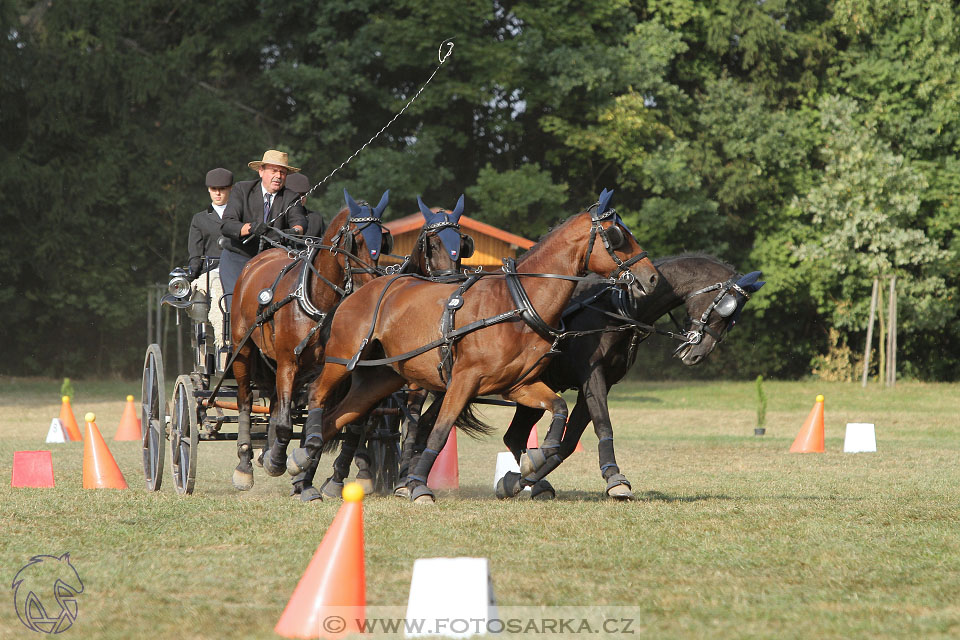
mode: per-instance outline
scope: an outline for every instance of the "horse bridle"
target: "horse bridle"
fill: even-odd
[[[421,231],[420,235],[415,246],[422,246],[422,255],[424,256],[426,275],[431,278],[453,275],[458,274],[457,264],[459,260],[455,261],[453,267],[449,269],[439,270],[434,270],[431,266],[429,237],[434,236],[444,229],[448,228],[453,229],[460,235],[460,224],[446,219],[445,220],[424,226]],[[442,209],[440,213],[445,213]]]
[[[723,318],[728,318],[734,314],[738,308],[750,298],[750,294],[741,286],[736,283],[741,276],[735,274],[725,282],[713,284],[688,294],[684,299],[684,303],[696,296],[717,291],[719,291],[699,319],[691,319],[692,329],[684,332],[685,340],[674,353],[689,345],[696,345],[702,341],[704,332],[714,338],[718,343],[722,341],[723,336],[708,325],[710,315],[715,311]],[[731,290],[743,296],[743,303],[730,294]]]
[[[578,277],[586,274],[597,236],[599,235],[603,242],[604,247],[617,266],[607,277],[617,279],[619,284],[632,285],[636,280],[635,275],[630,271],[630,267],[648,256],[647,252],[642,250],[636,255],[625,261],[620,259],[615,253],[615,249],[623,245],[626,239],[618,224],[618,219],[615,209],[610,208],[601,214],[591,212],[591,227],[588,248],[583,262],[578,272]],[[600,223],[612,219],[613,223],[610,227],[604,228]],[[618,240],[612,237],[614,228],[620,237]]]
[[[376,266],[371,267],[355,254],[357,243],[356,236],[361,235],[364,228],[371,224],[375,224],[382,229],[382,222],[379,218],[372,216],[367,217],[349,217],[331,240],[331,246],[330,251],[335,254],[340,253],[344,255],[344,269],[345,273],[344,286],[345,295],[353,291],[355,285],[354,278],[360,273],[370,274],[375,276],[382,275]],[[340,243],[347,240],[351,241],[350,247],[341,247]],[[352,223],[357,229],[351,233],[350,228]]]

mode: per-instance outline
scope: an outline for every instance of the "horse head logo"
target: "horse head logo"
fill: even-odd
[[[84,589],[83,584],[76,570],[70,561],[69,552],[59,556],[42,555],[32,557],[29,563],[22,567],[15,576],[11,587],[14,591],[15,608],[20,621],[28,628],[33,631],[45,633],[60,633],[71,627],[77,617],[78,609],[77,597]]]

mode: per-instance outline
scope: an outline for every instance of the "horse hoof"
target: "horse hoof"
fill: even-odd
[[[404,485],[400,485],[395,488],[394,492],[394,496],[405,499],[410,499],[410,490]]]
[[[278,477],[282,475],[286,469],[286,466],[283,461],[282,457],[278,460],[275,459],[271,449],[264,455],[262,462],[264,470],[270,477]],[[281,457],[286,452],[281,451],[280,455]]]
[[[232,483],[235,488],[241,491],[248,491],[252,489],[254,485],[254,477],[252,471],[242,471],[239,469],[235,469],[233,473]]]
[[[296,448],[287,458],[286,468],[289,475],[295,476],[307,470],[311,460],[306,448]]]
[[[360,485],[364,492],[364,495],[369,495],[373,493],[375,489],[374,484],[372,477],[362,477],[359,472],[355,480]],[[367,473],[361,472],[368,476],[369,475],[368,471]]]
[[[525,453],[521,455],[520,464],[520,474],[524,477],[531,475],[545,463],[546,459],[541,449],[536,448],[534,449],[528,449]]]
[[[263,461],[265,457],[267,452],[266,448],[262,449],[259,455],[255,460],[255,463],[258,467],[263,468]]]
[[[635,498],[630,483],[624,475],[618,473],[609,478],[606,490],[607,496],[622,501],[631,500]]]
[[[338,482],[333,480],[333,477],[329,477],[321,486],[321,491],[324,496],[337,499],[342,498],[342,492],[344,484],[343,482]]]
[[[315,500],[323,500],[323,495],[313,486],[307,486],[302,489],[300,496],[300,500],[303,502],[309,502]]]
[[[534,484],[531,489],[531,499],[536,500],[553,500],[556,496],[556,491],[549,482],[544,479],[542,479]]]
[[[521,478],[520,474],[513,472],[508,472],[497,482],[496,489],[496,494],[499,499],[512,498],[519,494],[523,488],[520,482]]]
[[[434,494],[425,484],[420,484],[411,491],[410,496],[411,501],[418,504],[433,504],[436,500]]]

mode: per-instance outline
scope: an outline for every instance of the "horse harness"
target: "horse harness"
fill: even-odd
[[[502,273],[466,272],[465,279],[448,298],[440,322],[440,338],[418,348],[400,355],[370,360],[360,360],[360,356],[372,337],[381,304],[390,286],[400,277],[415,277],[426,279],[420,276],[396,276],[384,287],[375,306],[369,331],[352,358],[348,359],[327,356],[325,361],[345,365],[349,372],[357,366],[382,366],[411,358],[436,348],[440,350],[439,376],[445,385],[450,378],[453,366],[453,349],[456,342],[465,335],[474,331],[519,317],[538,335],[551,342],[551,347],[517,379],[522,380],[545,358],[559,353],[557,346],[565,338],[607,331],[617,331],[634,328],[629,326],[621,328],[579,331],[568,331],[562,326],[555,328],[546,323],[536,310],[519,277],[553,278],[577,282],[584,280],[597,235],[601,238],[605,248],[617,265],[604,280],[608,285],[630,287],[636,280],[629,268],[637,262],[647,257],[647,251],[642,251],[625,261],[614,253],[626,241],[622,230],[615,224],[606,230],[600,223],[615,218],[615,210],[611,209],[603,214],[593,214],[587,252],[576,276],[536,273],[517,273],[514,258],[504,258]],[[492,317],[477,320],[459,328],[455,326],[456,311],[463,306],[465,292],[483,277],[502,276],[506,277],[507,287],[515,308]]]

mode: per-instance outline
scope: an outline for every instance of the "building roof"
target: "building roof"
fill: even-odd
[[[492,237],[525,250],[533,246],[535,242],[466,216],[462,215],[458,221],[462,228],[472,230]],[[419,230],[423,225],[424,217],[418,212],[407,216],[384,223],[383,226],[395,236],[415,230]],[[435,213],[439,208],[431,208]]]

